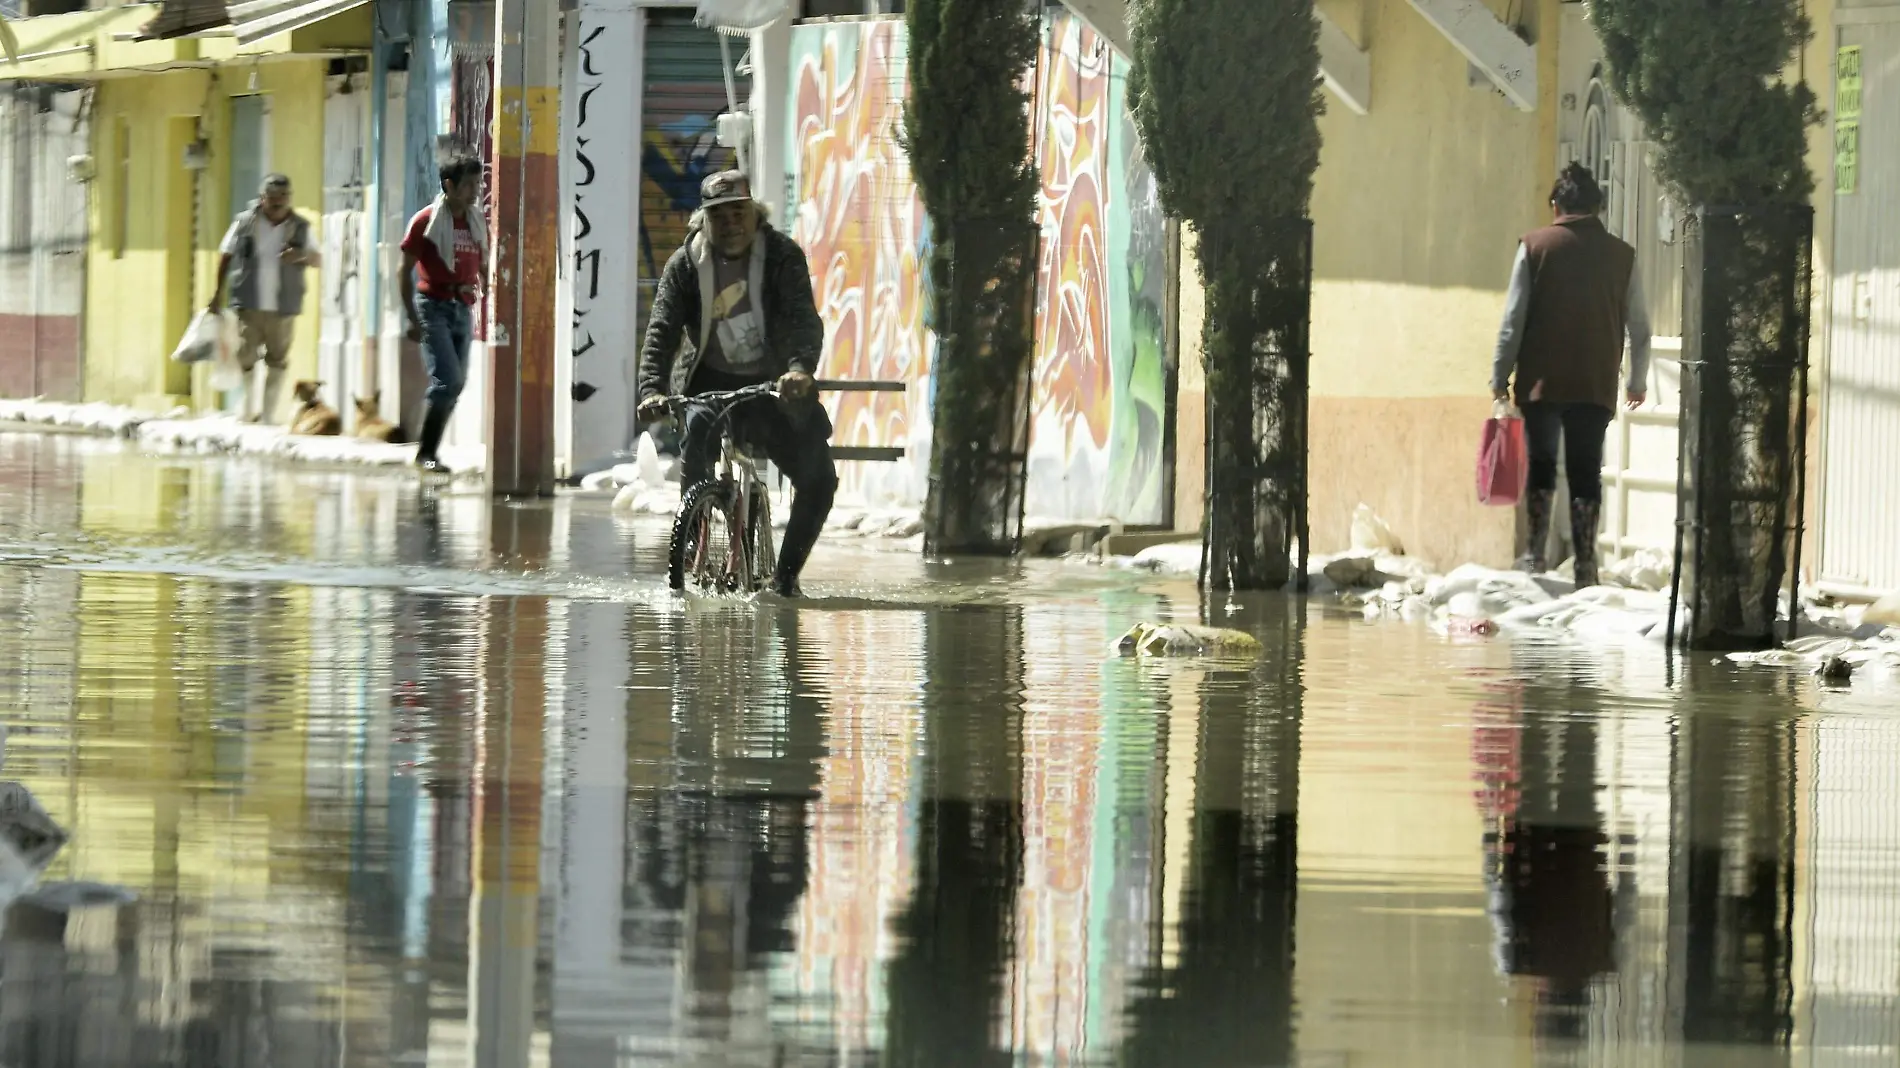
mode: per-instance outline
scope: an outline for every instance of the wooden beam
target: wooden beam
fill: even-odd
[[[1407,0],[1410,4],[1501,91],[1516,109],[1527,112],[1536,111],[1538,77],[1535,48],[1524,41],[1480,0]]]
[[[1319,41],[1321,74],[1325,85],[1337,98],[1356,114],[1365,115],[1369,113],[1371,101],[1371,77],[1369,52],[1360,49],[1340,27],[1323,13],[1315,11],[1320,27]]]

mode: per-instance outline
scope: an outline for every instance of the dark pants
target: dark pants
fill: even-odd
[[[472,312],[469,305],[459,300],[443,300],[418,295],[417,308],[423,329],[422,352],[431,381],[426,397],[431,406],[451,410],[466,384],[472,329]]]
[[[1614,416],[1609,409],[1593,404],[1555,404],[1535,402],[1524,405],[1523,414],[1530,457],[1529,490],[1551,492],[1557,487],[1558,456],[1561,446],[1570,495],[1573,499],[1600,501],[1602,494],[1601,472],[1606,431]]]
[[[743,403],[728,414],[737,439],[760,448],[793,485],[794,495],[779,555],[781,573],[796,578],[820,533],[834,501],[838,480],[828,441],[832,428],[826,411],[813,401],[790,405],[770,398]],[[720,446],[721,428],[713,412],[698,406],[687,406],[681,456],[682,490],[686,490],[712,477]],[[694,378],[692,393],[728,390],[736,386],[703,374]]]

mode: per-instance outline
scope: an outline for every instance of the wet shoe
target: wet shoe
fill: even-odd
[[[1572,498],[1570,503],[1575,557],[1574,564],[1575,588],[1580,589],[1599,585],[1598,550],[1598,538],[1601,501]]]
[[[1546,555],[1549,539],[1556,492],[1548,490],[1531,490],[1526,499],[1526,510],[1528,525],[1528,536],[1526,552],[1518,561],[1518,570],[1535,575],[1544,573],[1548,567]]]
[[[777,596],[788,599],[796,599],[802,597],[802,590],[796,578],[781,575],[775,578],[772,584],[772,590]]]
[[[452,470],[436,457],[428,457],[417,460],[417,468],[425,474],[433,474],[445,476],[449,476],[453,474]]]

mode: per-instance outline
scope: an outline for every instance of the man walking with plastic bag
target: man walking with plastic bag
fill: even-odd
[[[223,307],[228,283],[230,308],[236,313],[239,329],[237,360],[246,387],[242,418],[248,422],[268,421],[276,413],[286,380],[295,317],[301,312],[307,284],[305,270],[320,264],[320,256],[313,246],[309,222],[290,207],[290,179],[279,173],[264,178],[258,200],[237,215],[224,237],[214,291],[208,310],[215,314]],[[267,368],[261,391],[253,371],[261,356]]]
[[[1494,362],[1492,389],[1499,402],[1511,398],[1515,370],[1515,399],[1523,414],[1529,453],[1527,508],[1530,542],[1522,567],[1535,573],[1545,570],[1561,447],[1569,489],[1577,587],[1597,585],[1597,536],[1602,494],[1601,473],[1605,435],[1620,399],[1633,411],[1645,400],[1650,344],[1650,327],[1632,247],[1609,233],[1597,215],[1603,205],[1603,192],[1588,169],[1573,162],[1560,175],[1549,198],[1555,222],[1523,237],[1514,265]],[[1628,376],[1619,390],[1625,336],[1629,347]]]

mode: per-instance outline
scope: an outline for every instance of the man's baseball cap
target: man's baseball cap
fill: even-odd
[[[723,204],[752,200],[749,178],[740,170],[726,170],[706,177],[701,184],[701,208],[709,208]]]

